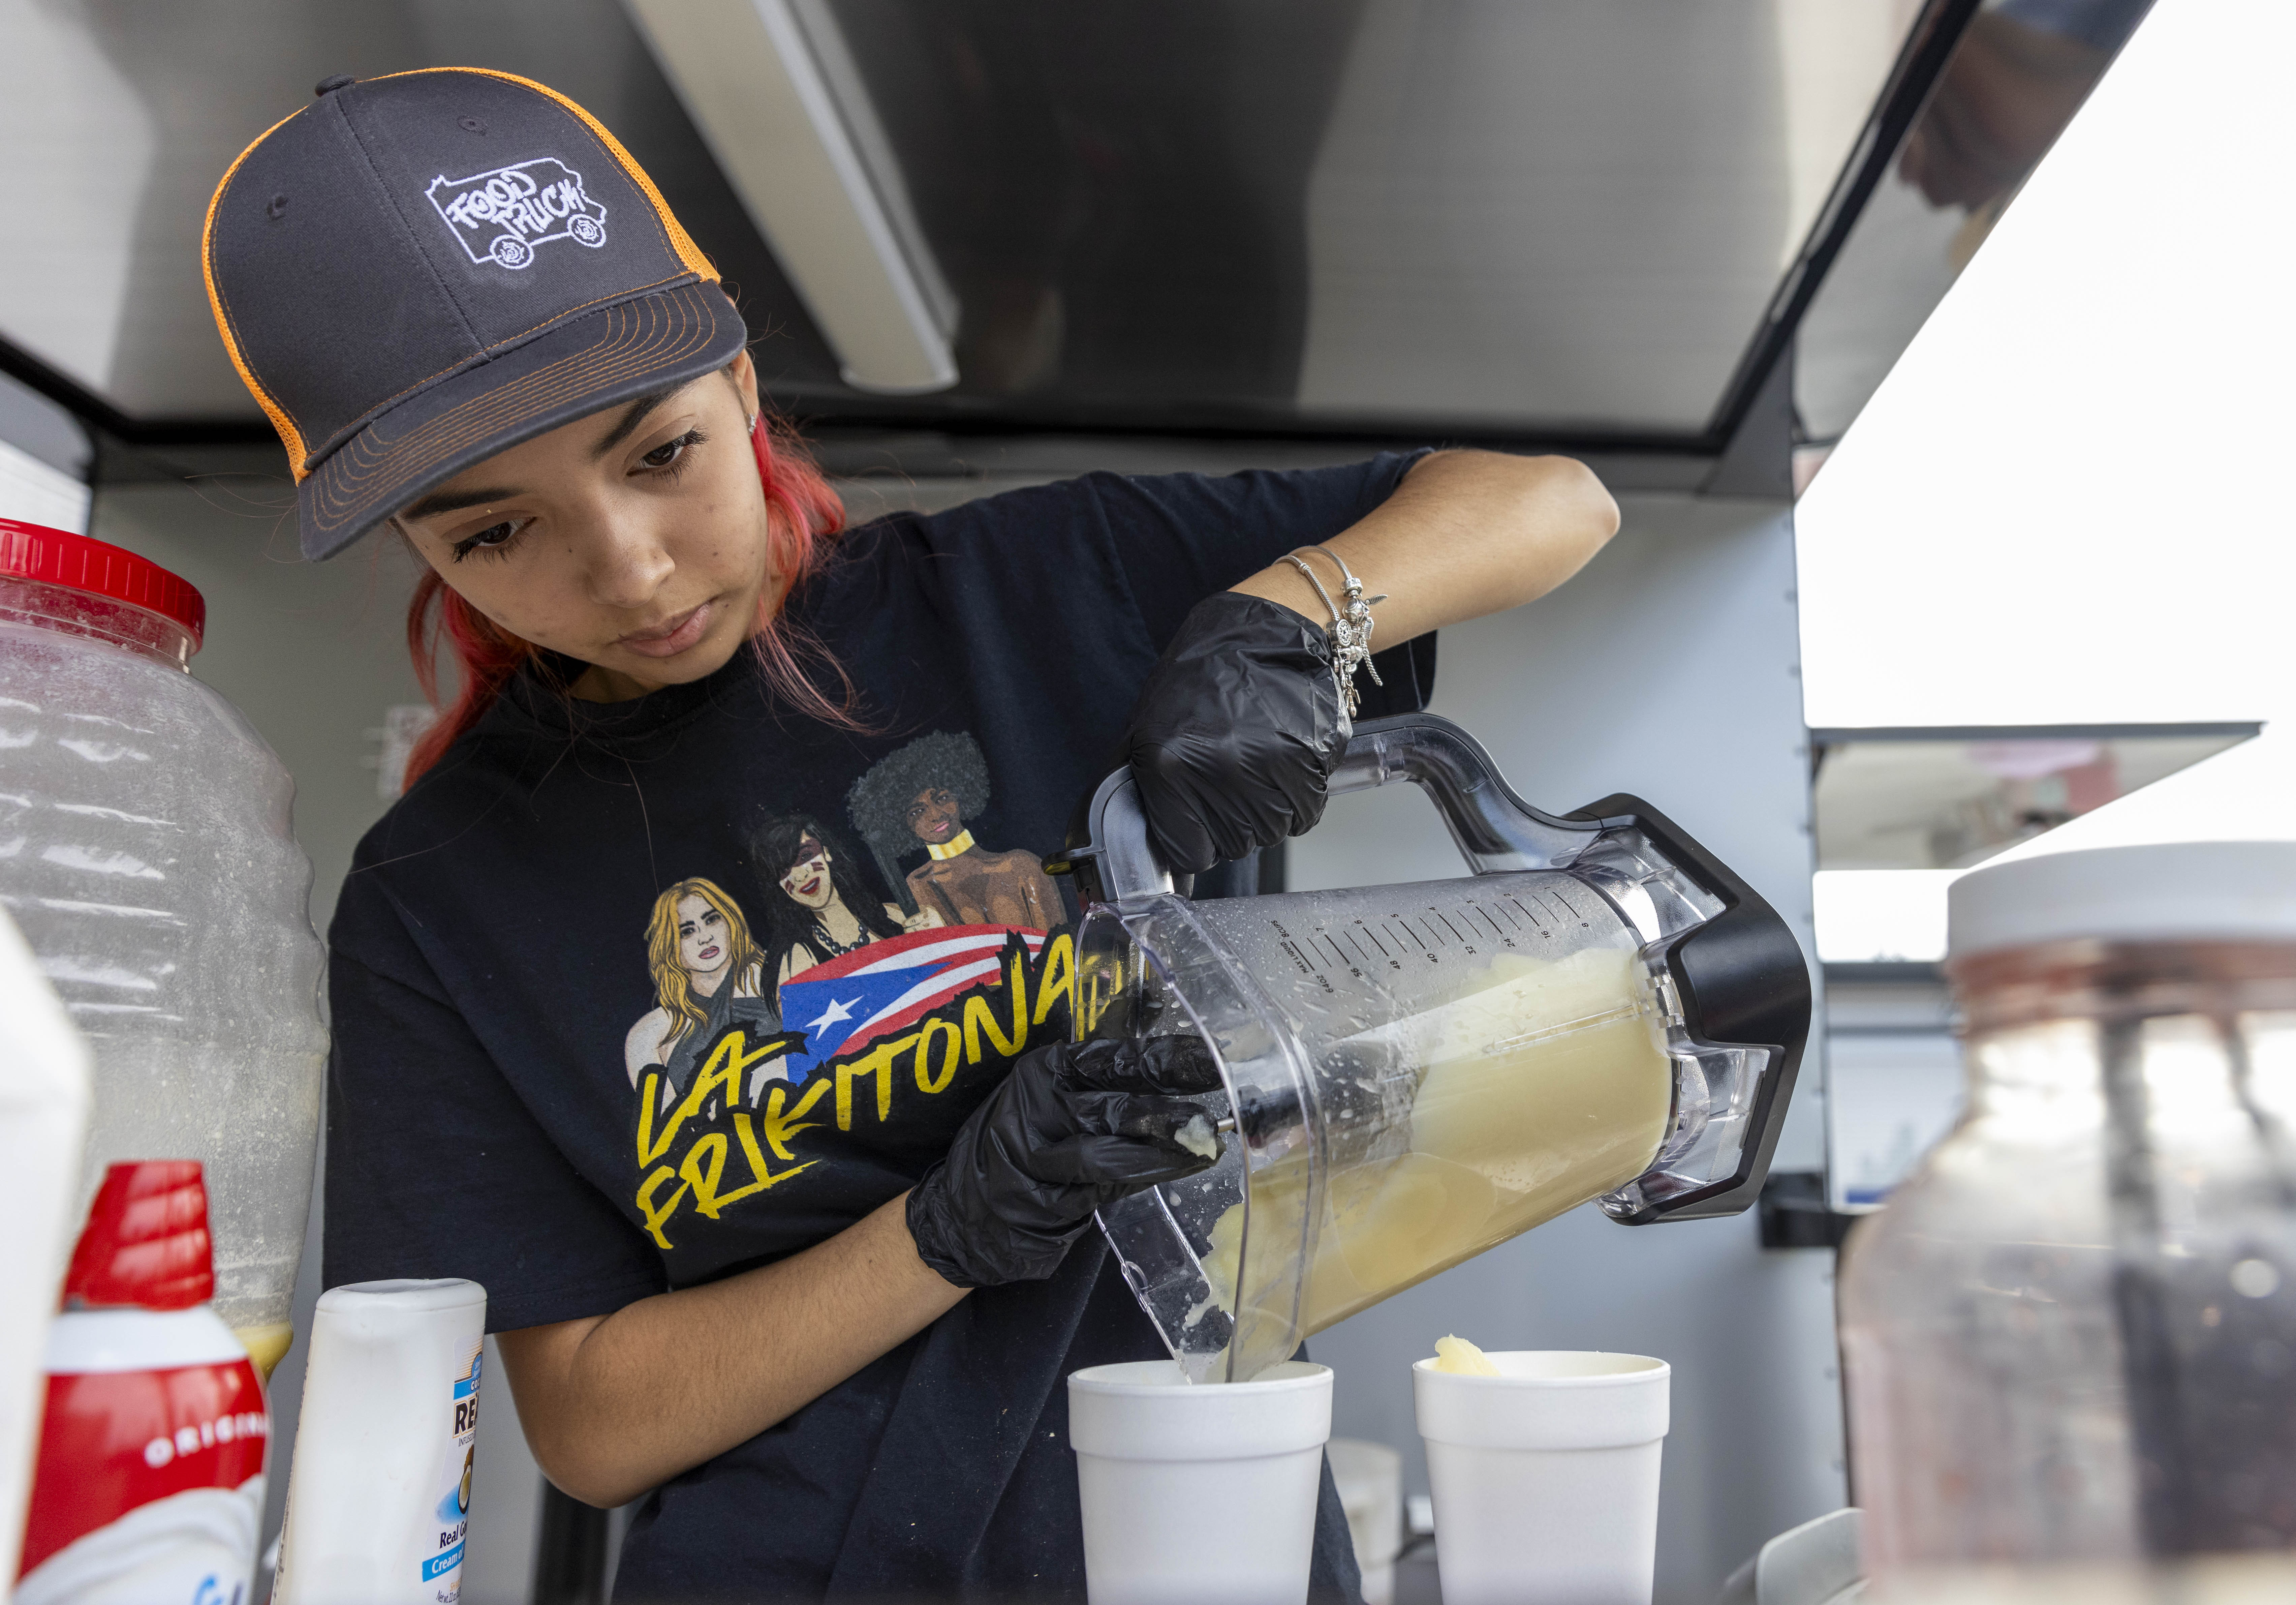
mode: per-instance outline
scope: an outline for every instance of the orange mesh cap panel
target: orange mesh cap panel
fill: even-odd
[[[256,147],[306,109],[299,108],[261,134],[236,157],[215,189],[203,222],[201,252],[203,276],[210,306],[220,335],[238,374],[273,424],[287,452],[291,473],[299,482],[307,472],[301,434],[285,410],[258,380],[245,360],[216,276],[212,249],[217,214],[235,176]]]

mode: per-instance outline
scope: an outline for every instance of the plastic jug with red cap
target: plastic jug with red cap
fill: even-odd
[[[216,1309],[266,1370],[288,1347],[291,1293],[306,1230],[326,1040],[316,998],[322,950],[308,919],[310,867],[291,833],[291,778],[241,712],[187,671],[205,631],[205,604],[192,584],[135,554],[83,536],[0,519],[0,748],[7,753],[0,838],[20,844],[0,860],[0,894],[92,1051],[94,1098],[80,1179],[83,1205],[111,1162],[163,1153],[202,1161],[213,1228]]]
[[[201,1165],[195,1161],[145,1161],[109,1166],[66,1277],[63,1310],[50,1329],[45,1410],[12,1605],[77,1605],[78,1601],[163,1600],[242,1605],[250,1587],[263,1502],[269,1420],[261,1382],[239,1339],[207,1303],[215,1287]]]

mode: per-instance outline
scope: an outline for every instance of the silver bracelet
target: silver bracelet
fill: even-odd
[[[1358,665],[1367,670],[1375,687],[1384,685],[1370,660],[1374,622],[1370,607],[1389,598],[1383,594],[1365,597],[1364,586],[1338,555],[1321,545],[1299,547],[1283,558],[1308,580],[1332,617],[1328,628],[1332,645],[1332,667],[1335,682],[1350,721],[1358,711],[1361,703],[1352,678]],[[1341,578],[1344,604],[1336,603],[1301,554],[1318,553],[1334,564]]]

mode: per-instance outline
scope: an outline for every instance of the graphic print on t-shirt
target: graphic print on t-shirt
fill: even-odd
[[[800,1177],[832,1145],[910,1150],[945,1146],[957,1122],[1035,1039],[1065,1035],[1073,981],[1072,936],[995,926],[955,926],[893,937],[809,970],[782,989],[787,1019],[778,1032],[732,1019],[703,1049],[699,1069],[681,1096],[667,1084],[667,1068],[650,1065],[640,1074],[633,1127],[638,1179],[634,1201],[655,1245],[667,1251],[678,1246],[668,1228],[686,1211],[713,1222],[727,1208]]]
[[[635,1204],[656,1247],[673,1251],[695,1225],[797,1179],[840,1149],[931,1153],[945,1145],[955,1124],[1031,1042],[1067,1031],[1074,952],[1053,884],[1033,854],[982,850],[964,826],[988,805],[988,766],[970,735],[930,734],[906,744],[865,772],[848,794],[854,822],[905,903],[888,902],[837,831],[804,811],[763,811],[742,836],[751,909],[706,877],[681,878],[657,894],[645,938],[656,1004],[627,1033],[623,1061],[634,1092]],[[926,861],[902,880],[900,857],[922,847]]]
[[[911,912],[882,901],[867,882],[860,860],[835,832],[804,812],[779,812],[764,815],[746,835],[746,856],[763,909],[761,942],[767,975],[776,986],[818,964],[847,954],[871,942],[947,923],[936,910]]]
[[[949,925],[996,924],[1047,930],[1061,922],[1062,908],[1057,892],[1038,859],[1024,851],[994,852],[978,845],[965,824],[987,809],[989,796],[988,764],[971,735],[935,733],[919,737],[880,761],[856,782],[848,797],[848,808],[889,882],[901,885],[904,901],[936,913]],[[903,879],[897,867],[903,857],[922,847],[927,860]]]
[[[815,967],[782,988],[790,1030],[804,1032],[805,1046],[783,1060],[790,1083],[802,1082],[816,1070],[879,1038],[920,1025],[920,1060],[930,1058],[939,1010],[956,1004],[954,1017],[962,1022],[946,1046],[946,1061],[932,1072],[918,1071],[917,1087],[929,1094],[946,1083],[956,1068],[956,1038],[982,1033],[998,1054],[1017,1055],[1035,1024],[1036,1009],[1024,1004],[1032,988],[1011,979],[1016,963],[1025,971],[1043,959],[1048,934],[1000,926],[950,926],[895,939]],[[1029,1017],[1012,1022],[1009,1033],[998,1017],[1009,1007]],[[1005,996],[992,1000],[988,989],[1001,985]],[[969,1061],[984,1062],[977,1048]]]
[[[701,1050],[720,1037],[732,1021],[769,1030],[779,1022],[763,991],[762,959],[740,906],[723,889],[707,878],[690,877],[663,890],[656,899],[646,929],[647,964],[656,993],[656,1007],[640,1017],[624,1040],[625,1068],[634,1089],[647,1069],[658,1070],[664,1097],[685,1091]]]

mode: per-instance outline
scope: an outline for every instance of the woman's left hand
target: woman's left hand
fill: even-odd
[[[1176,873],[1196,873],[1306,831],[1322,818],[1329,777],[1344,748],[1339,688],[1332,672],[1327,580],[1324,593],[1282,561],[1194,608],[1156,666],[1134,714],[1126,746],[1158,856]],[[1618,529],[1619,509],[1595,473],[1570,459],[1453,449],[1421,458],[1389,498],[1356,524],[1323,542],[1374,593],[1393,593],[1374,609],[1377,647],[1392,647],[1432,629],[1531,602],[1570,578]]]
[[[1285,605],[1230,590],[1204,599],[1191,612],[1150,676],[1128,733],[1126,746],[1157,856],[1177,873],[1196,874],[1309,829],[1323,816],[1327,779],[1347,740],[1327,634]]]

